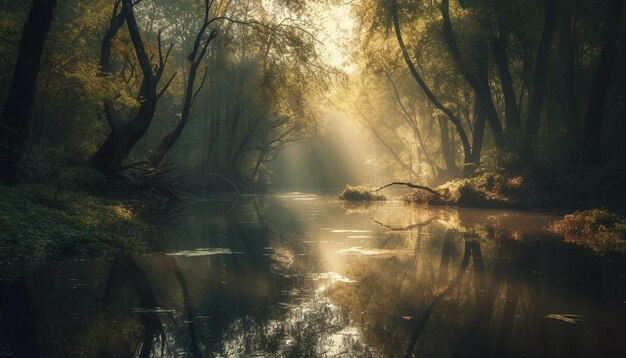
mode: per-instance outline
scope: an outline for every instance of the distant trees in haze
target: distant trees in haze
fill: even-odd
[[[2,113],[14,113],[15,105],[19,105],[20,120],[5,124],[17,123],[19,128],[3,132],[6,152],[15,153],[3,163],[16,169],[26,143],[32,146],[49,146],[91,157],[91,165],[113,180],[129,167],[157,168],[170,165],[177,154],[171,155],[172,150],[182,152],[184,159],[174,164],[180,167],[192,167],[235,178],[244,186],[254,183],[265,162],[275,159],[278,150],[287,143],[314,132],[317,122],[312,104],[320,95],[335,71],[320,60],[315,28],[305,18],[311,14],[306,1],[282,2],[195,0],[168,1],[158,0],[80,0],[58,5],[48,41],[43,41],[52,21],[52,10],[45,22],[25,16],[25,6],[0,5],[0,30],[7,40],[3,45],[2,77],[12,72],[13,58],[17,58],[15,81],[30,88],[30,98],[18,93],[17,98],[32,99],[32,106],[26,101],[16,101],[15,89],[0,88],[1,97],[7,99]],[[15,26],[27,17],[24,36],[17,36]],[[28,51],[29,59],[42,59],[40,68],[24,60],[23,51]],[[36,9],[57,2],[38,0],[31,5]],[[194,132],[186,135],[185,130],[191,122]],[[35,20],[43,26],[31,24]]]

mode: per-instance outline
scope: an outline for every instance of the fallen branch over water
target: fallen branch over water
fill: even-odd
[[[415,189],[423,190],[428,192],[439,197],[440,193],[430,187],[418,185],[412,183],[406,182],[393,182],[374,190],[377,192],[388,187],[395,185],[401,185],[409,187]]]

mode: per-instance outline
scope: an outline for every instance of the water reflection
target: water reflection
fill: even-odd
[[[546,215],[442,208],[408,208],[393,202],[368,206],[341,205],[333,198],[298,193],[269,196],[244,196],[236,206],[227,201],[197,201],[169,240],[153,243],[154,254],[139,256],[128,255],[112,259],[47,264],[25,276],[21,282],[1,282],[0,352],[24,356],[66,357],[70,356],[205,357],[260,356],[308,357],[327,356],[388,357],[454,356],[459,357],[512,356],[624,356],[626,344],[622,337],[626,327],[626,260],[620,255],[596,255],[586,249],[566,243],[542,230],[551,218]]]

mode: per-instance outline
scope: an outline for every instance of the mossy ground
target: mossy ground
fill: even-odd
[[[69,259],[105,256],[117,251],[138,249],[145,238],[154,236],[157,231],[156,227],[142,220],[131,204],[120,200],[109,199],[96,193],[96,187],[104,187],[106,181],[81,163],[73,163],[65,157],[61,158],[43,154],[30,162],[32,175],[23,180],[20,184],[7,186],[0,184],[0,275],[5,277],[15,275],[44,258],[54,258]]]
[[[366,186],[355,186],[347,185],[340,194],[339,197],[340,200],[351,201],[382,201],[386,200],[385,196],[378,193],[373,189]]]

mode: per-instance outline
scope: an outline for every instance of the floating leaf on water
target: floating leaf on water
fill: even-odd
[[[584,322],[584,316],[576,314],[570,314],[566,313],[564,314],[550,314],[543,316],[543,318],[559,320],[565,322],[573,324],[575,324],[579,322]]]
[[[371,249],[368,249],[360,247],[352,247],[352,248],[336,251],[337,254],[357,254],[371,256],[385,256],[394,255],[398,254],[398,251],[394,250]]]

